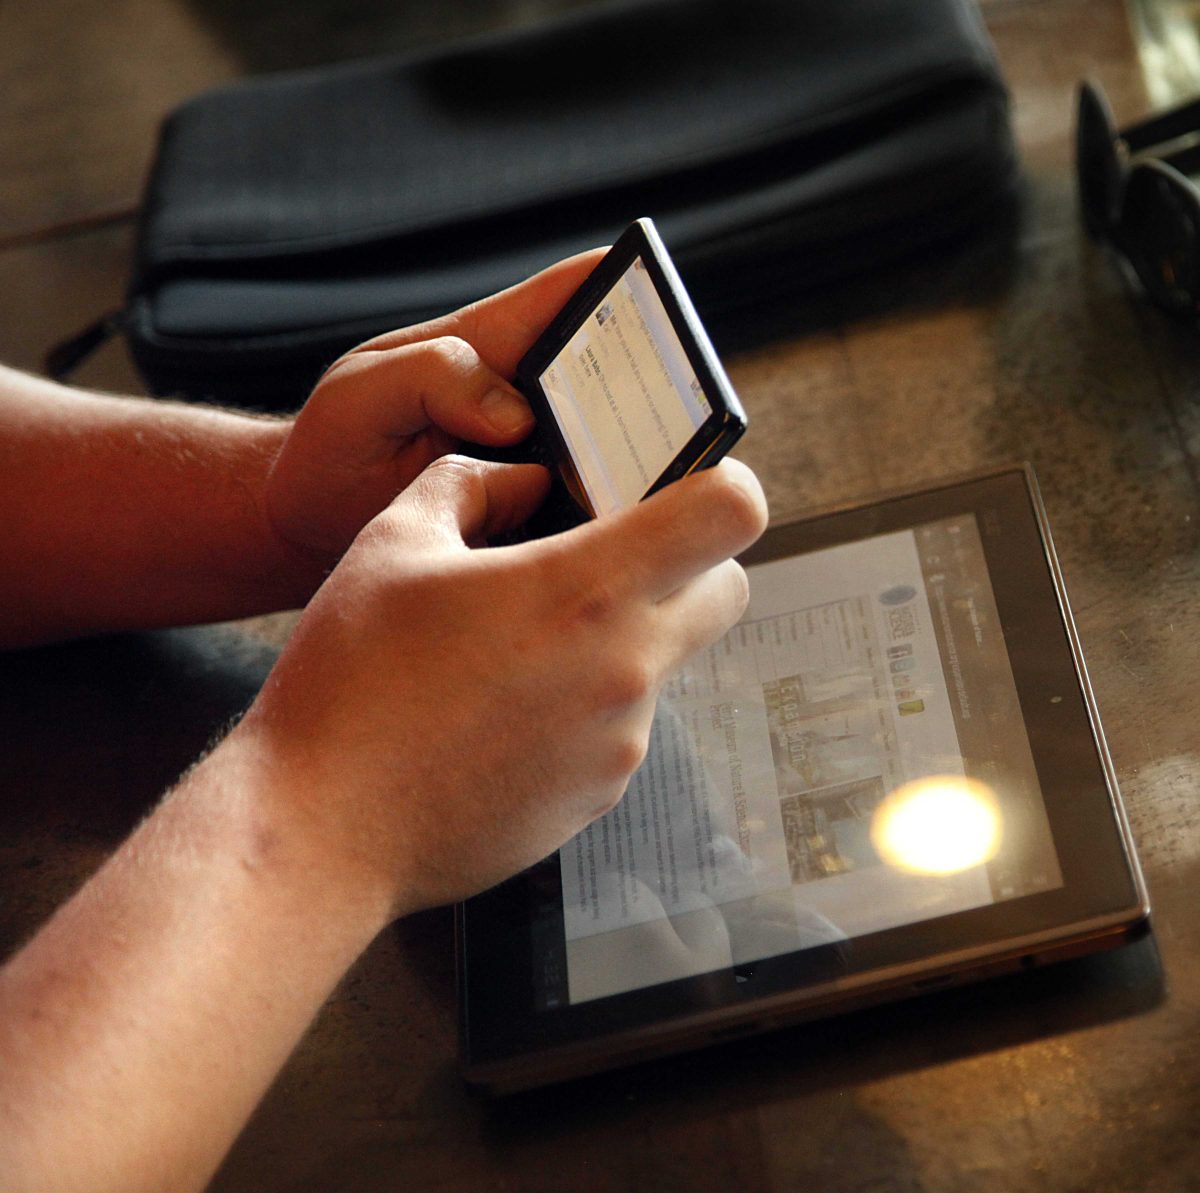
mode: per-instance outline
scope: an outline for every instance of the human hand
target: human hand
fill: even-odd
[[[361,528],[435,459],[456,449],[462,440],[496,447],[515,443],[531,432],[534,418],[525,401],[507,380],[528,348],[603,255],[599,249],[569,259],[516,286],[442,318],[373,338],[344,355],[327,370],[296,419],[268,474],[265,503],[269,523],[280,538],[326,567],[335,562]]]
[[[544,495],[547,474],[535,466],[503,466],[451,457],[436,462],[363,532],[309,605],[257,701],[222,749],[237,749],[248,770],[241,785],[259,795],[266,839],[290,843],[306,875],[323,874],[341,899],[369,892],[385,918],[468,896],[537,861],[616,803],[644,755],[659,687],[686,657],[714,640],[740,616],[746,600],[745,574],[729,557],[749,545],[765,525],[765,504],[754,474],[734,461],[683,479],[631,508],[550,538],[501,548],[470,546],[522,523]]]

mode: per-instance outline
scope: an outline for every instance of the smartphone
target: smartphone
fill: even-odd
[[[630,225],[517,366],[515,382],[532,407],[538,423],[531,443],[535,458],[549,467],[556,479],[533,533],[546,533],[631,506],[671,481],[716,463],[746,430],[746,416],[651,219],[639,219]]]

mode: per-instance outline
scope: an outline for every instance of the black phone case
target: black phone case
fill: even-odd
[[[978,228],[1010,204],[1016,173],[1005,88],[974,0],[741,0],[617,0],[411,57],[389,57],[249,79],[210,91],[182,105],[165,121],[144,196],[136,258],[125,307],[52,353],[47,366],[59,377],[103,336],[122,329],[149,391],[269,408],[295,407],[335,356],[366,337],[446,312],[517,281],[571,252],[610,242],[638,215],[654,216],[707,326],[722,348],[763,334],[781,310],[799,309],[829,280],[880,266]]]

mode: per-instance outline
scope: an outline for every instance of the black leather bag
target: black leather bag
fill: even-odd
[[[572,251],[611,241],[633,217],[654,217],[713,337],[780,304],[801,302],[817,286],[976,228],[1012,188],[1016,172],[1005,88],[973,0],[643,0],[595,7],[533,27],[472,40],[417,58],[387,58],[252,79],[204,93],[166,119],[147,188],[128,302],[118,321],[150,391],[271,408],[295,406],[336,355],[371,334],[436,315],[518,280]]]

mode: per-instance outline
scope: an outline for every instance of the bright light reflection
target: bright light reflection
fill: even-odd
[[[891,792],[876,809],[871,826],[871,840],[880,857],[889,864],[912,872],[941,875],[956,873],[984,863],[996,856],[1001,838],[1001,819],[995,794],[986,784],[962,776],[934,775],[907,783]]]

